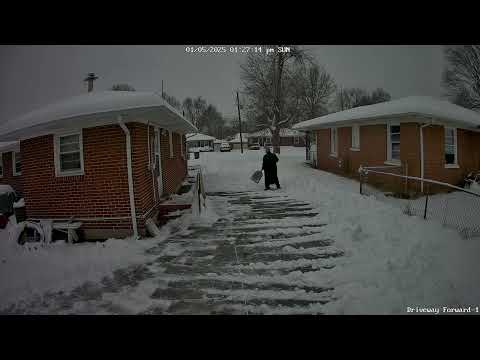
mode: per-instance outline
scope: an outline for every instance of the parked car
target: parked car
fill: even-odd
[[[248,148],[250,149],[248,150],[260,150],[260,144],[258,143],[254,143],[250,144]]]
[[[213,148],[209,146],[203,146],[205,147],[200,147],[199,150],[201,152],[212,152],[213,150]]]
[[[223,152],[227,151],[230,152],[231,150],[230,144],[227,142],[223,142],[220,147],[220,151]]]

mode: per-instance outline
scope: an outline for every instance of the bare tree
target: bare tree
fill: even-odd
[[[182,106],[183,110],[185,111],[185,115],[188,120],[193,124],[195,125],[195,116],[194,112],[193,99],[189,97],[188,97],[183,101]]]
[[[327,105],[331,96],[335,92],[336,86],[334,80],[319,64],[314,62],[309,66],[300,67],[299,73],[295,79],[295,84],[298,88],[298,94],[303,112],[303,119],[299,118],[298,121],[305,119],[311,119],[322,115],[328,113]]]
[[[165,101],[178,110],[181,110],[182,107],[179,100],[175,98],[175,97],[164,92],[163,97]]]
[[[443,74],[443,84],[447,91],[447,95],[451,100],[459,105],[476,110],[480,109],[480,45],[463,45],[459,46],[449,46],[445,48],[445,54],[448,64]]]
[[[292,96],[292,91],[291,87],[287,86],[288,78],[292,76],[295,72],[294,66],[312,60],[308,53],[297,46],[276,46],[268,46],[274,50],[270,53],[249,53],[246,62],[241,65],[241,78],[243,82],[243,94],[248,98],[248,107],[247,112],[254,115],[258,126],[270,129],[272,136],[272,143],[275,154],[280,152],[279,137],[280,129],[287,127],[291,124],[294,117],[288,113],[298,102],[298,97]]]
[[[110,90],[115,91],[136,91],[134,87],[128,84],[114,84],[111,88]]]
[[[374,104],[382,102],[389,101],[391,98],[390,94],[383,89],[379,87],[370,94],[364,89],[358,88],[347,88],[345,89],[341,89],[336,93],[335,100],[335,106],[337,111],[341,111],[356,107]]]

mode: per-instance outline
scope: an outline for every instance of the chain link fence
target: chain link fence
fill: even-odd
[[[401,207],[404,213],[410,216],[417,216],[427,220],[436,221],[447,227],[456,229],[465,238],[480,237],[480,193],[475,192],[468,189],[437,181],[402,175],[404,168],[400,167],[360,167],[360,193],[369,196],[375,196],[378,200],[391,203]]]

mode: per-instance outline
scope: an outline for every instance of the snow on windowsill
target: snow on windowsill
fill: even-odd
[[[445,164],[445,168],[448,169],[458,169],[460,168],[458,164]]]
[[[385,165],[400,166],[401,166],[401,162],[399,161],[392,160],[388,160],[384,162]]]
[[[360,148],[350,148],[350,151],[355,151],[359,152],[360,150]]]

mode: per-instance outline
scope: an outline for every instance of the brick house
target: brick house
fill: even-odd
[[[243,144],[243,148],[244,150],[248,148],[248,140],[249,134],[247,133],[242,133],[242,139],[240,139],[240,133],[237,133],[232,139],[228,141],[232,150],[240,150],[241,148],[242,142]]]
[[[198,133],[196,134],[186,134],[187,150],[192,152],[197,149],[202,148],[206,149],[207,147],[211,148],[211,151],[215,150],[214,149],[214,141],[217,140],[213,137],[205,134]]]
[[[21,158],[19,142],[15,141],[13,142],[6,142],[0,143],[0,184],[5,184],[9,185],[16,191],[19,196],[23,196],[23,186],[21,174],[22,174],[21,163]]]
[[[331,114],[296,124],[293,128],[309,132],[315,137],[316,157],[316,168],[341,174],[358,175],[359,166],[389,166],[401,168],[401,173],[416,177],[440,181],[456,185],[460,183],[468,172],[480,169],[480,114],[448,102],[429,97],[413,96],[387,102],[355,108]],[[401,180],[390,177],[392,187],[397,187]],[[417,187],[422,186],[417,181],[413,186]]]
[[[27,114],[0,126],[0,141],[19,141],[21,160],[21,180],[16,184],[12,182],[13,177],[4,176],[2,180],[23,192],[27,217],[33,220],[43,219],[64,220],[74,218],[83,223],[82,228],[86,239],[104,239],[109,237],[142,236],[146,235],[145,222],[148,218],[155,218],[158,206],[167,194],[175,192],[180,187],[187,173],[185,134],[197,129],[156,93],[120,91],[89,92],[73,97]],[[5,176],[10,160],[7,154],[3,164]]]
[[[284,146],[305,147],[305,136],[300,131],[284,128],[280,129],[280,130],[280,146]],[[262,146],[267,145],[272,145],[272,134],[269,128],[252,133],[249,133],[248,141],[248,145],[258,143]]]

